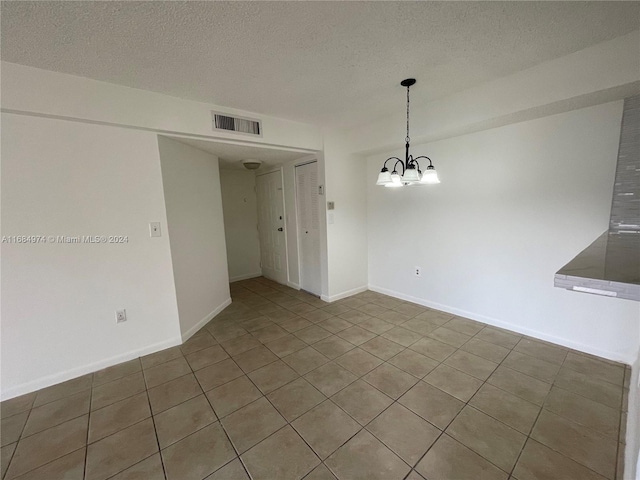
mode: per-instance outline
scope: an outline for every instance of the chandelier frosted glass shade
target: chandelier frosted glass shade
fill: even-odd
[[[407,89],[407,134],[405,140],[405,159],[403,160],[397,157],[391,157],[386,160],[375,184],[387,187],[401,187],[407,185],[418,185],[437,184],[441,182],[430,158],[425,156],[419,156],[414,158],[410,153],[409,118],[409,88],[416,83],[416,79],[405,79],[400,84]],[[424,173],[421,172],[419,161],[423,161],[423,166],[428,160],[428,165]],[[390,174],[387,166],[388,161],[393,161],[393,170]],[[397,171],[399,166],[402,170],[402,176]]]

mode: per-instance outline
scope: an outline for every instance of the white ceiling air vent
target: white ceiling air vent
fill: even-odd
[[[213,128],[215,130],[227,131],[258,136],[262,136],[261,122],[258,120],[240,117],[231,116],[220,113],[212,112]]]

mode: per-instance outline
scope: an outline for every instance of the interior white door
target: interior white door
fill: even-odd
[[[264,276],[282,284],[287,284],[286,252],[284,210],[282,174],[280,170],[266,174],[257,176],[256,181],[258,212],[258,222],[261,252],[261,262],[262,272]]]
[[[296,166],[296,194],[299,253],[300,275],[300,285],[302,289],[317,295],[321,294],[320,277],[320,253],[319,230],[319,202],[317,162]]]

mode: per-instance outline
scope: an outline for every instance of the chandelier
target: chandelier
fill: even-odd
[[[423,156],[413,157],[409,152],[410,145],[409,126],[409,88],[417,82],[414,78],[402,80],[401,85],[407,89],[407,132],[405,140],[405,160],[395,157],[391,157],[386,160],[376,182],[377,185],[382,185],[386,187],[401,187],[407,185],[416,185],[435,184],[440,183],[437,173],[430,158]],[[425,159],[430,163],[426,168],[424,174],[420,169],[418,159]],[[392,160],[395,160],[391,173],[387,167],[387,163]],[[397,170],[399,164],[402,168],[402,175],[399,174]]]

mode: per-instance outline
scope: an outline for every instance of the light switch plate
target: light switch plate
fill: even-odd
[[[150,235],[152,237],[161,237],[161,227],[160,222],[151,222],[149,223]]]

